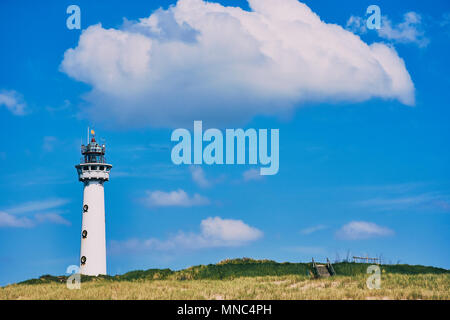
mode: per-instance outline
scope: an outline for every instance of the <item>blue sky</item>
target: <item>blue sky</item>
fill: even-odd
[[[242,256],[295,262],[355,255],[383,256],[386,262],[431,265],[449,268],[450,187],[449,108],[450,7],[447,1],[377,1],[383,17],[380,31],[364,29],[365,12],[371,1],[305,1],[311,12],[291,1],[283,1],[299,11],[274,6],[270,0],[253,1],[252,10],[246,1],[219,1],[213,9],[199,0],[183,1],[176,6],[176,1],[80,1],[82,30],[68,30],[66,9],[71,3],[64,1],[2,1],[0,5],[0,137],[1,141],[0,160],[0,285],[48,274],[64,274],[67,266],[78,263],[80,242],[82,184],[78,182],[74,166],[80,159],[80,143],[85,141],[87,126],[93,127],[107,145],[107,159],[113,166],[110,182],[105,185],[108,274],[148,268],[181,268]],[[189,167],[172,165],[170,136],[173,128],[182,127],[192,130],[193,120],[203,120],[204,127],[280,129],[280,169],[277,175],[261,177],[254,172],[259,166],[233,165]],[[302,18],[311,32],[289,21]],[[231,13],[225,6],[241,7],[245,12]],[[373,61],[392,63],[384,71]],[[248,16],[250,9],[258,15]]]

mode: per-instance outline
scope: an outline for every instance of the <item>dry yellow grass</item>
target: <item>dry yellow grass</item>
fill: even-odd
[[[437,275],[433,274],[412,275],[390,274],[383,274],[380,289],[369,290],[366,286],[367,275],[353,276],[338,276],[326,279],[313,280],[305,276],[251,277],[236,278],[229,280],[156,280],[123,281],[117,282],[104,280],[82,283],[80,290],[68,290],[65,284],[54,283],[31,285],[11,285],[0,289],[0,299],[218,299],[352,299],[441,299],[448,300],[450,296],[450,274]]]

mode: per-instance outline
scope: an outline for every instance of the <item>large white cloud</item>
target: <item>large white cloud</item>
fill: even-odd
[[[308,102],[360,102],[376,97],[384,99],[396,99],[407,105],[414,105],[414,86],[404,63],[393,47],[380,43],[366,44],[359,37],[337,25],[325,23],[305,5],[295,0],[249,0],[251,11],[198,0],[179,0],[177,4],[166,10],[160,9],[148,17],[135,22],[126,21],[120,29],[104,29],[100,24],[89,27],[81,34],[77,48],[66,50],[60,69],[72,78],[92,85],[92,91],[84,97],[88,102],[85,112],[91,116],[124,125],[177,126],[189,124],[196,119],[207,121],[211,125],[246,121],[257,114],[274,115],[286,113],[297,105]]]
[[[150,238],[145,240],[131,239],[124,241],[111,241],[111,253],[117,253],[147,251],[166,251],[184,249],[189,249],[194,250],[199,249],[223,247],[233,247],[245,245],[251,242],[259,239],[263,236],[263,232],[256,228],[248,225],[241,220],[227,219],[223,219],[219,217],[210,217],[201,221],[200,228],[200,233],[188,233],[181,231],[165,240],[161,240],[156,238]]]

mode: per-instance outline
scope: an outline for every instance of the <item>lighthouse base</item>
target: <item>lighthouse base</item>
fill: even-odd
[[[105,214],[103,181],[99,180],[90,180],[85,182],[83,204],[83,210],[81,238],[80,263],[80,273],[85,275],[96,276],[102,274],[106,275],[106,251],[105,228]]]

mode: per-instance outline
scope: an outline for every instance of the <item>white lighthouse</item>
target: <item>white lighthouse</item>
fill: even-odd
[[[95,139],[95,132],[92,131],[93,136],[90,142],[88,137],[88,145],[81,145],[81,152],[83,156],[80,164],[75,166],[78,173],[79,181],[84,182],[84,188],[82,212],[82,221],[80,263],[80,274],[95,276],[102,274],[106,274],[106,251],[105,228],[104,182],[109,180],[109,175],[112,165],[106,163],[105,152],[105,145],[99,145]]]

